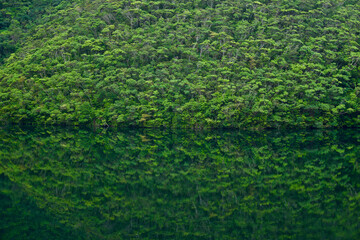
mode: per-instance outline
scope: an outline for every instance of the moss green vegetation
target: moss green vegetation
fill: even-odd
[[[334,131],[280,132],[266,131],[260,134],[251,132],[219,131],[192,133],[181,131],[172,132],[148,129],[107,132],[50,128],[37,130],[13,128],[0,130],[0,232],[3,239],[50,239],[79,239],[293,239],[326,239],[330,240],[349,239],[360,239],[360,144],[360,134],[356,131]]]
[[[0,48],[2,63],[0,70],[0,121],[21,123],[78,125],[83,124],[125,126],[213,128],[226,127],[238,128],[297,127],[352,127],[360,125],[360,67],[360,2],[356,0],[258,0],[192,0],[154,1],[114,0],[91,0],[53,1],[39,0],[7,1],[1,0]]]

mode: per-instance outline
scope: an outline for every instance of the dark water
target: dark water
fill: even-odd
[[[303,239],[360,239],[360,135],[358,130],[341,130],[286,132],[276,131],[254,132],[228,131],[203,131],[121,130],[96,130],[53,128],[0,128],[0,239]]]

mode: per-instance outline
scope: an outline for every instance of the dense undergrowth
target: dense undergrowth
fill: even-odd
[[[0,120],[4,122],[77,125],[82,124],[125,126],[214,128],[223,127],[243,128],[292,127],[359,127],[360,61],[360,1],[264,0],[259,1],[245,0],[148,1],[118,0],[96,0],[58,1],[34,0],[30,1],[2,1],[0,37],[2,42],[0,46],[2,63],[0,67]]]

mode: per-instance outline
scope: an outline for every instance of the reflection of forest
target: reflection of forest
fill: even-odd
[[[351,130],[340,131],[280,132],[269,131],[260,133],[248,132],[210,131],[198,132],[148,130],[94,131],[56,128],[40,129],[14,128],[0,130],[0,175],[1,199],[7,199],[1,203],[0,235],[21,239],[20,234],[27,236],[40,236],[37,231],[47,229],[60,239],[72,229],[77,233],[71,238],[88,239],[127,239],[139,237],[143,239],[354,239],[360,236],[360,213],[359,209],[360,189],[359,146],[360,135]],[[35,218],[41,228],[37,228],[27,222]],[[13,219],[12,214],[23,214]],[[18,231],[18,226],[23,226],[22,231]]]

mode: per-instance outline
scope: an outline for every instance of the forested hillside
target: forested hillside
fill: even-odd
[[[34,28],[44,14],[48,14],[51,7],[59,4],[62,0],[4,0],[0,0],[0,64],[3,63],[4,58],[6,58],[18,48],[25,39],[27,34],[29,30]]]
[[[245,128],[290,127],[352,127],[360,125],[360,45],[360,0],[258,0],[175,0],[171,1],[91,0],[51,1],[47,0],[11,1],[0,0],[0,121],[31,124],[60,124],[75,125],[84,124],[126,126],[214,128],[223,127]]]

